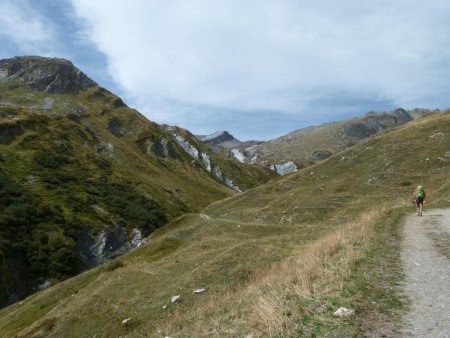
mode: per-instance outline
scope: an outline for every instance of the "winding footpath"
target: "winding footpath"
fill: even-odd
[[[403,232],[401,256],[404,265],[405,277],[404,289],[411,302],[410,312],[405,315],[404,328],[402,334],[406,337],[450,337],[450,209],[435,209],[426,212],[420,217],[413,215],[407,217]]]

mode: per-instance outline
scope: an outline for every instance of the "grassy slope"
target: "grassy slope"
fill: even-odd
[[[4,278],[0,278],[0,305],[14,301],[6,295],[28,293],[45,279],[59,280],[75,273],[79,264],[72,259],[70,271],[45,271],[45,266],[51,263],[55,246],[62,246],[72,257],[77,255],[75,242],[82,227],[89,229],[94,235],[101,230],[111,228],[114,221],[120,219],[128,238],[133,228],[139,228],[147,234],[164,223],[188,212],[197,212],[212,202],[236,194],[200,166],[192,164],[192,158],[177,145],[170,133],[160,126],[148,120],[136,111],[125,106],[118,97],[99,87],[94,87],[80,92],[76,95],[33,92],[22,85],[0,81],[0,173],[39,203],[35,210],[57,210],[65,221],[30,221],[31,225],[23,226],[26,235],[15,235],[16,230],[0,231],[0,269]],[[216,158],[215,163],[225,164],[223,168],[228,177],[240,177],[236,180],[242,189],[253,187],[274,177],[274,173],[262,168],[242,165],[235,161]],[[148,151],[146,141],[166,139],[172,144],[174,156],[165,158]],[[17,281],[26,278],[15,269],[15,259],[22,263],[27,274],[28,284],[17,287]],[[62,239],[51,248],[46,244],[46,237],[55,236]],[[39,258],[42,269],[38,270],[28,263],[35,258]],[[37,248],[32,252],[28,249],[32,241]],[[21,246],[15,254],[12,250],[17,244]],[[40,160],[36,160],[36,154],[43,154]],[[97,151],[99,144],[103,147],[103,151]],[[111,128],[111,121],[115,121],[115,128]],[[108,143],[113,148],[109,152]],[[188,138],[191,143],[197,140]],[[7,224],[9,220],[0,219]],[[148,209],[155,208],[154,213]]]
[[[186,156],[185,162],[172,160],[164,161],[156,156],[147,154],[136,145],[136,140],[144,133],[152,135],[163,134],[156,124],[149,121],[135,111],[126,107],[113,107],[112,102],[118,98],[106,92],[97,97],[99,92],[98,88],[92,88],[75,96],[62,94],[34,93],[21,88],[14,91],[9,90],[2,95],[3,101],[12,102],[28,107],[33,106],[39,107],[42,103],[49,99],[54,101],[52,109],[19,109],[17,115],[11,120],[2,123],[19,123],[30,118],[31,113],[42,116],[52,116],[47,130],[27,130],[10,144],[1,146],[6,169],[12,172],[21,182],[32,172],[33,164],[32,157],[37,149],[47,148],[51,149],[60,144],[71,150],[71,157],[79,159],[82,164],[66,169],[77,174],[76,170],[85,167],[94,176],[102,176],[102,172],[92,164],[91,157],[102,158],[111,162],[114,175],[119,179],[126,179],[133,182],[148,195],[157,200],[164,206],[171,217],[178,216],[185,206],[174,204],[173,192],[180,188],[182,197],[191,210],[197,210],[218,197],[223,197],[232,194],[229,190],[199,170],[187,165],[192,160]],[[124,122],[126,133],[121,137],[115,137],[107,129],[108,120],[115,118]],[[114,159],[96,154],[95,145],[100,142],[112,142]],[[79,121],[73,121],[66,116],[72,111],[76,111],[81,108],[87,108],[87,114]],[[47,196],[53,194],[37,184],[35,188],[39,195]],[[38,138],[25,146],[23,141],[30,135]],[[106,112],[103,116],[97,115],[102,110]],[[20,165],[13,165],[20,162]]]
[[[204,212],[212,218],[196,215],[185,216],[153,233],[148,244],[119,259],[114,265],[102,266],[32,296],[20,304],[16,304],[0,311],[0,331],[5,337],[22,332],[19,336],[118,336],[242,336],[251,333],[261,336],[350,336],[370,327],[369,316],[380,321],[393,316],[391,310],[398,302],[398,297],[376,272],[389,272],[393,280],[401,277],[396,260],[396,225],[400,216],[408,208],[412,186],[420,181],[428,189],[429,201],[437,205],[447,203],[450,192],[450,157],[449,153],[450,113],[443,113],[424,117],[407,125],[364,141],[354,147],[318,164],[260,187],[210,205]],[[332,312],[339,306],[356,307],[357,315],[352,321],[333,318]],[[192,289],[204,286],[209,290],[200,295],[192,295]],[[170,305],[170,297],[181,294],[181,302]],[[371,304],[388,299],[388,308]],[[381,254],[386,254],[395,261],[389,266]],[[120,324],[124,318],[131,318],[130,326],[125,327]],[[430,137],[439,132],[445,133],[443,138]]]

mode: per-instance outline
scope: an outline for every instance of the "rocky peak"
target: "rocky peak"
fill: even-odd
[[[77,68],[69,61],[58,58],[51,58],[32,56],[23,56],[0,60],[0,81],[6,82],[8,81],[22,83],[28,86],[31,90],[52,93],[63,93],[76,94],[80,90],[98,85]]]
[[[205,136],[201,137],[201,140],[205,143],[211,145],[217,145],[226,142],[240,142],[232,136],[229,132],[225,131],[221,131]]]

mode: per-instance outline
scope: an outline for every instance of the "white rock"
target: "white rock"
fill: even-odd
[[[340,317],[346,317],[350,316],[354,314],[354,310],[345,308],[346,307],[340,307],[335,313],[334,311],[334,315]]]
[[[164,309],[168,308],[167,307],[166,303],[165,306],[164,304],[162,308]]]
[[[234,158],[241,162],[245,162],[245,156],[240,149],[232,149],[230,150]]]
[[[199,294],[202,293],[206,291],[206,288],[198,288],[200,289],[196,289],[192,292],[195,294]]]
[[[131,318],[127,318],[123,320],[122,323],[123,326],[128,326],[131,320]]]
[[[138,229],[136,228],[132,230],[132,236],[133,236],[130,242],[132,247],[139,247],[143,242],[144,241],[143,238],[141,231]]]
[[[173,303],[177,302],[180,298],[182,296],[178,295],[176,295],[171,298],[171,303]]]
[[[298,170],[297,166],[294,162],[290,161],[287,162],[282,164],[270,165],[269,168],[277,173],[281,175],[284,175],[290,173],[295,172]]]

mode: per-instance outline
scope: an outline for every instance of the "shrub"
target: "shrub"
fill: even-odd
[[[34,153],[33,159],[36,163],[43,167],[47,168],[56,169],[61,167],[61,166],[70,162],[68,157],[64,155],[54,153],[47,150],[40,150]]]

